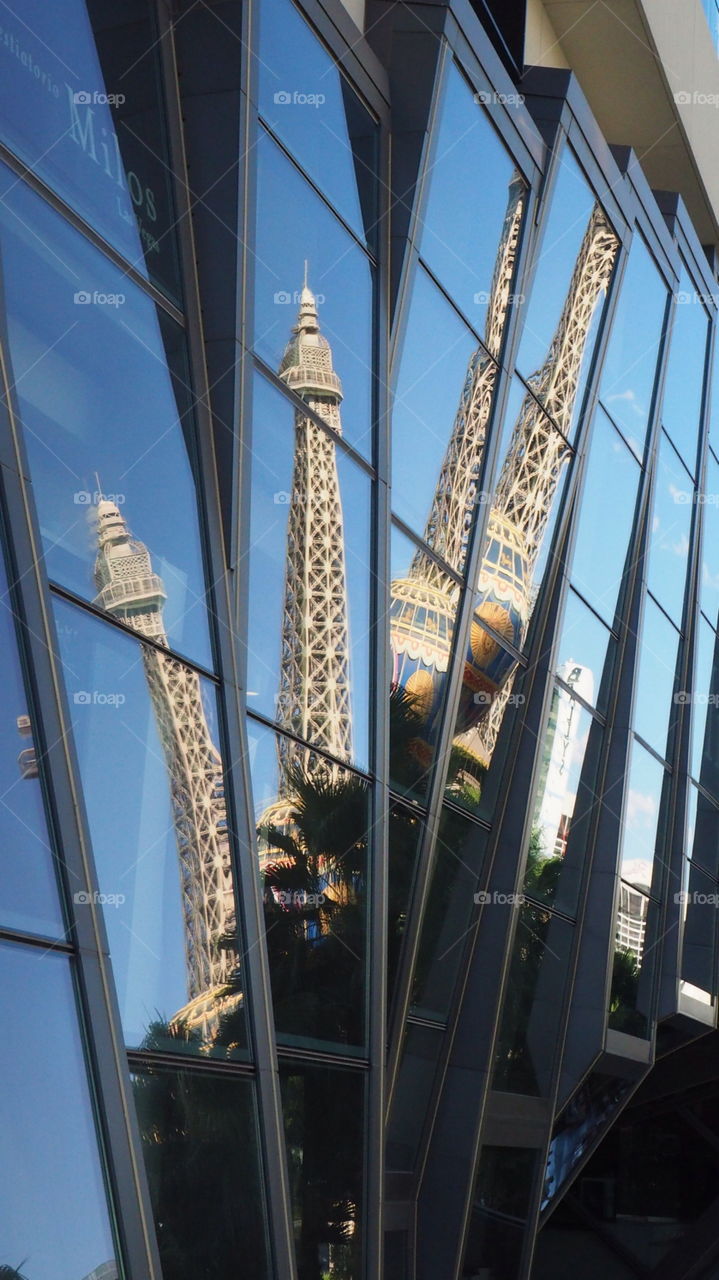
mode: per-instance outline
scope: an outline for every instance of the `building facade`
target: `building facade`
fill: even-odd
[[[0,15],[0,561],[6,716],[0,740],[0,965],[5,1034],[0,1071],[0,1277],[15,1280],[530,1280],[719,1278],[719,676],[718,14],[714,0],[687,0],[680,25],[671,0],[409,0],[18,0]]]

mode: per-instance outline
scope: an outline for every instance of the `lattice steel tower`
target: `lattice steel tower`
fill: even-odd
[[[306,271],[298,318],[280,365],[279,376],[285,384],[303,400],[324,425],[298,407],[295,411],[294,460],[289,509],[277,720],[284,728],[324,749],[338,760],[350,760],[352,750],[352,728],[348,618],[343,515],[340,494],[335,441],[341,436],[340,404],[342,397],[341,381],[334,371],[330,346],[320,332],[315,297],[307,286]],[[292,763],[306,759],[306,753],[285,737],[279,739],[280,771],[280,795],[287,794]],[[318,768],[319,758],[310,756],[309,769]]]
[[[190,1021],[206,1030],[216,1021],[218,1001],[211,998],[213,990],[231,982],[238,965],[235,911],[221,757],[212,739],[203,704],[199,676],[171,655],[149,645],[141,645],[142,660],[169,776],[179,861],[189,993],[191,1001],[208,996],[207,1008],[196,1009]],[[162,579],[154,573],[146,545],[132,537],[117,506],[106,500],[97,505],[98,549],[94,576],[98,594],[94,603],[138,632],[168,647],[162,614],[166,596]]]

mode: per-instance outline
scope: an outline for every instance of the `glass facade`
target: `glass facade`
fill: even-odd
[[[717,1198],[718,1074],[697,1055],[716,1029],[719,991],[719,580],[718,287],[689,215],[630,176],[561,72],[517,94],[480,23],[467,43],[442,5],[433,31],[405,4],[360,40],[338,0],[316,7],[287,0],[172,7],[159,0],[21,0],[0,19],[0,632],[5,666],[0,762],[0,980],[9,1038],[1,1058],[4,1166],[0,1279],[62,1280],[527,1280],[576,1273],[588,1231],[603,1275],[650,1274]],[[696,1200],[651,1162],[687,1159]],[[690,1100],[662,1111],[674,1088],[670,1058],[686,1065]],[[712,1151],[687,1155],[689,1123]]]

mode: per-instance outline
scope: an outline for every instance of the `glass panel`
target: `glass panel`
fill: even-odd
[[[259,845],[259,867],[263,882],[265,921],[277,1034],[283,1042],[300,1046],[343,1045],[345,1053],[360,1053],[365,1034],[365,985],[369,834],[369,790],[364,778],[249,720],[250,759]]]
[[[649,1033],[654,991],[654,979],[659,906],[635,887],[620,880],[608,1022],[609,1028],[639,1037],[647,1037]]]
[[[388,948],[387,961],[388,1011],[391,1010],[395,982],[407,920],[407,916],[424,826],[424,818],[421,810],[392,801],[389,814],[388,861]]]
[[[691,696],[692,714],[690,772],[712,795],[719,797],[719,656],[717,652],[719,641],[713,630],[701,616],[698,621],[693,692]],[[682,700],[688,700],[685,693]]]
[[[698,864],[713,877],[719,880],[719,809],[701,792],[690,783],[689,790],[687,848],[688,854],[692,861]]]
[[[578,696],[601,712],[605,711],[615,647],[608,629],[569,587],[557,652],[556,673]],[[605,671],[608,648],[610,652],[609,670]]]
[[[676,297],[662,412],[663,425],[692,474],[696,474],[697,436],[699,430],[709,323],[707,313],[699,298],[687,270],[683,267]]]
[[[445,805],[441,814],[434,855],[435,861],[420,937],[414,980],[412,1009],[418,1016],[443,1020],[447,1019],[467,936],[476,914],[475,905],[486,901],[487,895],[477,892],[478,879],[481,872],[487,837],[487,831]]]
[[[547,214],[529,304],[525,309],[524,326],[516,365],[557,426],[570,438],[580,410],[606,292],[611,279],[619,243],[601,206],[597,203],[571,151],[565,146],[557,162],[557,178]]]
[[[621,857],[621,875],[630,884],[648,894],[653,887],[655,848],[665,777],[669,777],[661,764],[637,741],[633,739],[630,751],[630,761],[626,776],[626,796],[622,822],[623,830]]]
[[[633,526],[640,471],[638,464],[603,410],[598,408],[595,415],[580,506],[577,517],[577,531],[570,578],[579,591],[609,625],[613,624],[623,578],[629,543]],[[607,494],[612,494],[612,519],[607,519]],[[596,554],[600,546],[603,554]]]
[[[22,0],[21,14],[5,6],[0,43],[0,120],[3,139],[33,170],[139,270],[178,294],[170,160],[166,140],[161,85],[159,42],[151,4],[145,2],[128,6],[67,0],[61,5],[49,5],[42,0]]]
[[[703,509],[702,518],[703,522],[700,597],[701,608],[713,626],[719,625],[719,467],[710,449],[707,453],[707,463],[704,492],[697,498]]]
[[[569,958],[574,936],[573,926],[545,911],[528,904],[520,908],[505,996],[492,1083],[494,1090],[538,1096],[549,1094],[557,1035],[563,1010],[564,990],[568,974]]]
[[[2,653],[3,669],[0,703],[3,731],[0,735],[0,845],[2,849],[2,874],[0,878],[0,924],[14,929],[58,937],[65,935],[54,864],[55,855],[51,846],[44,809],[38,762],[18,649],[13,610],[2,552],[0,548],[0,649]]]
[[[390,777],[392,784],[404,793],[422,796],[426,790],[441,721],[458,599],[459,589],[447,575],[441,572],[428,555],[408,538],[393,527],[391,539],[392,596],[390,614],[392,685],[390,701]]]
[[[392,508],[408,526],[425,537],[432,549],[460,573],[464,567],[468,539],[477,505],[477,485],[499,366],[490,359],[422,268],[416,268],[398,370],[392,417]]]
[[[377,127],[333,60],[288,0],[268,0],[259,10],[260,43],[257,64],[260,113],[359,236],[372,243],[376,237],[377,197],[376,171]]]
[[[719,454],[719,334],[715,333],[715,339],[712,366],[711,397],[710,406],[710,420],[709,427],[710,441],[715,452]]]
[[[83,1277],[106,1262],[117,1268],[107,1206],[77,1014],[70,964],[66,957],[14,944],[0,944],[0,1002],[4,1031],[0,1073],[4,1084],[0,1093],[0,1156],[5,1173],[0,1208],[1,1268],[10,1280],[21,1272],[32,1280],[57,1280],[58,1276]]]
[[[180,329],[162,316],[150,299],[23,184],[16,181],[13,191],[0,205],[0,241],[12,376],[21,414],[49,575],[67,588],[146,631],[152,615],[165,614],[153,632],[206,666],[212,663],[207,621],[206,590],[197,515],[197,496],[190,462],[194,448],[183,340]],[[132,542],[126,528],[114,522],[120,508],[139,543]],[[103,528],[104,570],[98,564],[98,534]]]
[[[361,1074],[315,1066],[282,1066],[280,1070],[289,1175],[295,1234],[298,1280],[316,1280],[328,1276],[342,1280],[352,1280],[362,1274],[362,1240],[364,1213],[363,1190],[364,1078]]]
[[[599,798],[594,788],[603,736],[601,725],[565,690],[557,685],[554,690],[542,755],[541,769],[525,872],[524,889],[532,898],[549,903],[572,916],[576,911],[590,826]]]
[[[523,671],[513,654],[502,646],[497,638],[478,622],[481,613],[478,609],[471,626],[470,639],[464,665],[458,710],[455,719],[452,743],[449,754],[445,790],[446,798],[475,814],[490,818],[491,802],[485,794],[485,785],[500,729],[507,711],[521,707],[526,699],[518,689]]]
[[[642,237],[638,232],[633,240],[605,357],[600,389],[600,398],[639,459],[643,458],[646,430],[648,423],[665,314],[668,289]]]
[[[509,294],[513,281],[527,188],[477,99],[454,63],[449,63],[429,174],[429,192],[423,216],[421,254],[478,331],[483,328],[489,352],[498,357]]]
[[[548,1153],[541,1207],[542,1212],[552,1200],[556,1199],[573,1170],[591,1148],[614,1115],[631,1086],[629,1081],[595,1072],[591,1074],[563,1111],[555,1126]]]
[[[685,871],[682,891],[675,895],[675,900],[680,904],[683,925],[681,969],[682,989],[683,993],[705,1005],[709,1011],[714,1002],[717,983],[716,974],[717,928],[719,893],[716,880],[710,878],[693,862],[685,860]]]
[[[660,756],[667,758],[671,745],[671,735],[677,720],[680,697],[675,697],[675,677],[679,639],[679,633],[651,598],[647,595],[642,625],[634,708],[634,729]]]
[[[342,433],[366,456],[372,453],[373,288],[372,269],[366,255],[269,136],[261,129],[257,144],[257,219],[255,253],[255,349],[288,385],[317,405],[319,412],[343,398]],[[302,332],[293,333],[300,307]],[[288,235],[287,211],[292,210],[291,231]],[[300,350],[307,360],[297,369]]]
[[[214,688],[161,649],[141,644],[78,608],[58,601],[56,615],[74,734],[122,1020],[128,1047],[240,1057],[246,1053],[245,1011],[231,865],[230,846]],[[88,902],[86,893],[74,895],[79,907]]]
[[[534,1173],[538,1152],[531,1148],[484,1146],[480,1157],[475,1194],[475,1203],[489,1213],[494,1213],[513,1218],[519,1222],[525,1219],[529,1209]]]
[[[662,432],[658,450],[653,515],[649,540],[647,583],[652,593],[677,625],[681,627],[690,539],[694,490],[691,480],[668,441]]]
[[[429,1122],[428,1109],[441,1048],[444,1042],[444,1030],[408,1024],[403,1048],[398,1082],[393,1101],[387,1136],[386,1163],[389,1170],[412,1172],[415,1168],[424,1127]]]
[[[368,766],[370,522],[371,485],[367,476],[336,446],[334,437],[294,407],[263,378],[257,376],[254,395],[248,639],[248,706],[342,760]]]
[[[203,1275],[218,1280],[236,1280],[240,1258],[242,1280],[268,1280],[271,1275],[265,1236],[266,1209],[264,1203],[253,1083],[239,1077],[225,1078],[189,1072],[162,1069],[137,1072],[133,1077],[133,1087],[164,1280],[187,1280]]]

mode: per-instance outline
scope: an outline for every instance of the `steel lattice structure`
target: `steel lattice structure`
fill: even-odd
[[[508,201],[486,314],[484,345],[477,348],[469,364],[458,409],[438,480],[424,534],[424,542],[458,573],[463,571],[478,495],[478,480],[483,458],[486,434],[498,372],[497,360],[500,353],[506,318],[510,302],[526,196],[526,186],[520,174],[515,172],[509,186]],[[455,583],[436,562],[419,550],[414,557],[409,576],[439,590],[454,590]]]
[[[340,404],[343,388],[334,370],[330,345],[320,333],[316,301],[304,280],[298,317],[278,372],[284,383],[306,402],[313,415],[295,410],[295,445],[288,528],[277,720],[282,727],[304,740],[316,744],[338,760],[350,760],[352,749],[349,637],[343,515],[339,484],[335,440],[341,436]],[[288,738],[280,738],[278,748],[280,759],[280,796],[288,794],[293,763],[306,760],[308,754]],[[319,757],[309,756],[310,769],[318,767]]]
[[[149,645],[142,645],[142,658],[158,731],[169,776],[175,834],[177,842],[184,921],[189,1000],[197,1002],[197,1008],[180,1011],[174,1021],[189,1012],[189,1021],[207,1031],[216,1020],[219,1003],[215,993],[231,982],[238,965],[235,909],[221,756],[213,742],[203,704],[199,675],[170,654]],[[140,633],[168,647],[162,612],[166,596],[162,579],[153,572],[150,555],[145,545],[132,537],[116,505],[102,500],[96,510],[98,525],[98,553],[95,566],[96,604]]]

